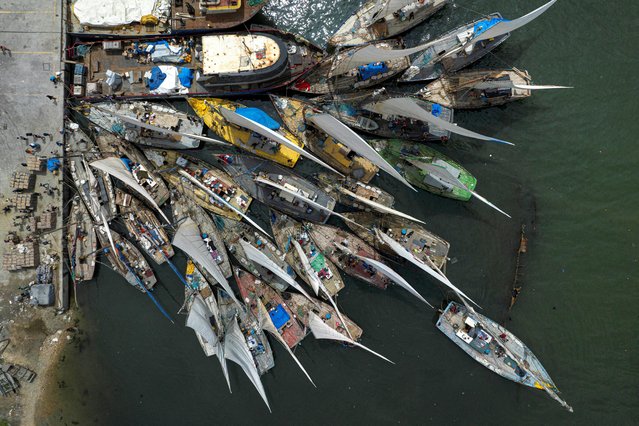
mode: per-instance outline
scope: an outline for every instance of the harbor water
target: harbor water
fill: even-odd
[[[580,424],[639,424],[637,309],[639,254],[637,171],[639,165],[637,79],[630,73],[639,66],[637,55],[639,4],[635,1],[559,0],[547,13],[519,31],[474,67],[515,67],[529,71],[535,83],[574,86],[572,90],[539,91],[523,102],[477,112],[456,112],[456,120],[461,126],[516,143],[513,147],[455,137],[440,149],[478,176],[477,191],[513,216],[509,219],[477,201],[458,202],[422,192],[415,194],[383,175],[374,181],[397,196],[396,208],[426,220],[427,227],[452,243],[447,276],[482,306],[483,314],[504,324],[534,351],[575,411],[571,415],[542,392],[507,381],[478,364],[434,327],[436,313],[401,289],[380,290],[350,279],[337,301],[345,312],[364,329],[363,343],[396,363],[392,366],[364,352],[308,337],[295,352],[318,386],[311,385],[281,347],[274,343],[276,368],[262,377],[274,413],[269,414],[255,389],[235,364],[230,367],[233,394],[229,394],[217,360],[205,357],[191,329],[184,328],[185,316],[177,314],[183,302],[183,287],[167,266],[155,267],[160,283],[155,294],[176,321],[171,325],[147,299],[106,266],[100,265],[97,279],[78,288],[82,333],[65,356],[58,373],[58,393],[44,409],[48,424],[291,424]],[[257,20],[302,34],[321,45],[362,2],[326,0],[273,0]],[[536,0],[467,0],[448,6],[404,37],[410,47],[487,13],[498,11],[508,18],[516,18],[544,3]],[[446,295],[426,275],[401,266],[402,274],[434,305],[440,308]],[[512,311],[508,311],[522,224],[529,239],[528,252],[522,256],[517,285],[523,289]],[[266,211],[255,202],[251,215],[266,219]],[[263,97],[246,103],[266,106]],[[180,253],[175,263],[184,268],[185,260]],[[195,155],[211,158],[206,148]]]

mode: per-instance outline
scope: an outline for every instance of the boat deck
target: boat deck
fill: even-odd
[[[173,30],[177,33],[231,28],[242,24],[250,19],[265,6],[267,0],[222,0],[208,3],[218,3],[207,7],[201,4],[201,0],[196,0],[182,1],[178,0],[173,2],[172,13],[172,24]]]
[[[303,323],[305,327],[308,327],[308,316],[311,311],[321,318],[325,324],[347,337],[352,337],[355,341],[359,341],[364,331],[349,318],[342,313],[345,323],[342,323],[334,308],[326,303],[319,300],[315,300],[315,305],[311,303],[308,299],[301,295],[296,293],[284,293],[284,298],[288,300],[289,305],[299,320]],[[348,336],[349,331],[351,336]],[[346,330],[348,327],[348,333]]]

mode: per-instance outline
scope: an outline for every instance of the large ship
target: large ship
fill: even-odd
[[[93,101],[108,98],[136,98],[200,96],[227,96],[259,93],[287,85],[315,66],[324,55],[320,49],[306,41],[286,33],[271,31],[267,32],[249,32],[182,37],[92,41],[77,44],[68,50],[69,59],[79,63],[74,66],[73,93],[75,97]]]

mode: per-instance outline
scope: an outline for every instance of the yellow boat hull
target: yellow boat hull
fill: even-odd
[[[232,110],[244,107],[243,105],[223,99],[211,98],[189,98],[188,102],[198,116],[203,120],[206,125],[222,138],[239,148],[245,150],[258,156],[280,164],[287,167],[294,167],[301,154],[287,147],[280,144],[274,145],[270,144],[267,146],[257,143],[258,140],[253,136],[253,132],[227,122],[216,108],[223,107]],[[282,126],[279,130],[281,134],[293,143],[303,148],[302,142],[286,129]]]

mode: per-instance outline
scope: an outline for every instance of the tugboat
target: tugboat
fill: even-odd
[[[83,109],[89,120],[101,128],[126,140],[131,143],[167,149],[188,149],[197,148],[200,144],[200,140],[185,135],[202,135],[203,125],[200,119],[182,112],[166,104],[139,101],[137,102],[99,102],[91,104],[84,104]],[[131,122],[132,120],[156,127],[159,130],[153,130],[141,127]]]
[[[338,314],[333,307],[319,300],[310,301],[303,296],[296,293],[284,292],[283,298],[301,323],[308,329],[309,327],[310,313],[312,312],[323,320],[324,323],[336,331],[356,341],[360,340],[363,333],[362,329],[348,317],[342,314]],[[344,318],[344,324],[340,318]]]
[[[280,294],[269,286],[264,284],[260,279],[249,273],[239,268],[234,268],[234,276],[241,295],[245,303],[251,310],[254,316],[259,317],[259,312],[258,299],[263,303],[268,313],[270,320],[289,347],[293,348],[299,344],[304,338],[306,334],[298,322],[294,313]]]
[[[370,144],[391,164],[395,166],[409,182],[418,187],[435,194],[462,201],[468,201],[471,197],[477,183],[477,179],[461,165],[426,145],[396,139],[380,140],[369,140]],[[433,171],[432,166],[443,169],[452,175],[464,185],[466,189],[448,184],[440,179]]]
[[[450,302],[436,323],[437,328],[472,358],[493,372],[505,378],[517,383],[544,391],[569,411],[574,411],[559,395],[559,391],[540,361],[522,341],[506,329],[494,321],[474,311],[472,307],[454,302]]]
[[[305,146],[339,172],[364,182],[370,181],[379,170],[370,160],[358,154],[306,120],[309,115],[319,111],[318,106],[308,101],[280,96],[270,95],[271,100],[283,122],[286,126]]]
[[[364,212],[342,214],[357,223],[372,230],[377,229],[391,237],[415,257],[427,264],[433,264],[441,270],[445,270],[448,254],[450,247],[450,243],[416,223],[390,215],[380,215]],[[350,222],[346,222],[347,226],[357,235],[385,256],[394,260],[400,260],[392,248],[378,239],[374,233],[354,225]]]
[[[180,192],[182,196],[192,199],[200,206],[213,213],[234,219],[240,219],[240,215],[235,211],[221,203],[200,187],[195,185],[179,172],[182,171],[195,180],[204,187],[221,197],[233,207],[244,214],[248,209],[252,199],[227,173],[199,159],[174,151],[163,151],[151,149],[144,149],[144,154],[155,166],[159,168],[162,175],[171,186]]]
[[[360,279],[376,287],[384,289],[391,283],[391,280],[372,265],[357,256],[361,256],[381,262],[381,255],[372,247],[363,240],[355,235],[344,230],[333,226],[304,223],[305,228],[314,242],[321,252],[347,274]]]
[[[67,239],[67,244],[71,274],[71,278],[74,284],[83,281],[89,281],[93,278],[96,262],[96,255],[97,239],[91,217],[79,197],[74,197],[72,203],[69,215],[69,222],[66,235]]]
[[[275,164],[267,162],[255,157],[239,155],[219,155],[222,160],[221,165],[251,196],[268,206],[296,218],[313,222],[324,223],[328,220],[335,205],[335,200],[318,187],[299,176]]]
[[[233,96],[259,93],[286,86],[311,69],[322,59],[323,53],[319,48],[290,34],[273,30],[268,32],[248,32],[184,37],[119,40],[103,40],[76,44],[68,50],[68,59],[78,63],[74,69],[73,96],[91,101],[100,101],[107,97],[112,98],[148,99],[153,97],[170,98],[189,96]]]
[[[190,198],[185,196],[178,191],[173,191],[171,195],[171,206],[173,218],[175,223],[180,223],[187,218],[191,218],[197,225],[200,232],[200,236],[205,245],[208,252],[215,263],[220,269],[226,279],[232,275],[230,260],[225,247],[224,240],[221,235],[216,224],[216,216],[207,214],[207,212]],[[209,281],[217,282],[208,272],[206,268],[201,269]]]
[[[152,197],[157,204],[161,206],[169,199],[169,191],[167,186],[159,174],[155,171],[155,167],[151,163],[137,147],[116,136],[109,133],[100,133],[96,138],[96,142],[99,149],[103,156],[107,157],[111,156],[126,160],[132,175],[138,184],[142,186]]]
[[[144,252],[148,254],[158,265],[163,263],[174,255],[174,251],[169,238],[164,228],[154,214],[140,202],[129,194],[120,189],[116,189],[116,203],[119,207],[122,219],[128,232],[128,237],[137,242]]]
[[[356,89],[363,89],[380,84],[407,69],[410,63],[408,55],[384,61],[372,58],[365,62],[353,62],[352,57],[362,47],[355,47],[336,53],[320,62],[317,67],[294,82],[289,88],[300,92],[319,95],[344,92]],[[398,39],[372,43],[371,45],[382,50],[390,50],[401,48],[402,42]]]
[[[354,46],[382,39],[396,36],[416,26],[424,21],[446,5],[450,0],[369,0],[353,15],[346,21],[334,35],[329,38],[328,43],[334,46]]]
[[[470,70],[442,76],[417,92],[422,99],[456,109],[476,109],[497,106],[511,102],[524,99],[531,96],[533,90],[568,88],[564,86],[531,85],[531,78],[528,72],[514,68],[499,70]]]
[[[248,108],[239,103],[213,98],[199,99],[191,98],[187,100],[196,113],[210,129],[225,140],[239,148],[258,156],[278,163],[287,167],[294,167],[301,154],[280,141],[269,138],[255,131],[260,127],[248,128],[244,126],[244,122],[256,123],[274,132],[280,137],[284,138],[289,144],[293,144],[301,148],[303,145],[299,139],[262,110],[257,108]]]
[[[313,283],[307,273],[303,266],[305,262],[299,258],[300,254],[294,245],[293,240],[297,241],[309,264],[312,270],[311,272],[319,279],[332,297],[344,288],[345,284],[335,264],[325,256],[313,242],[301,223],[286,215],[271,211],[271,225],[275,241],[282,252],[284,252],[286,261],[307,284],[312,287]]]
[[[130,285],[142,292],[152,289],[157,280],[153,272],[148,263],[140,251],[129,241],[116,232],[104,226],[99,226],[96,232],[101,245],[114,270],[124,277]],[[117,252],[113,251],[108,235],[109,231]]]
[[[430,123],[393,114],[374,111],[371,106],[375,103],[398,97],[405,97],[406,94],[388,92],[384,87],[379,89],[326,96],[315,99],[323,111],[332,115],[355,130],[386,138],[400,138],[418,141],[445,141],[449,139],[451,132],[440,128]],[[421,109],[426,113],[451,124],[455,115],[453,110],[435,103],[415,98],[416,107]]]

